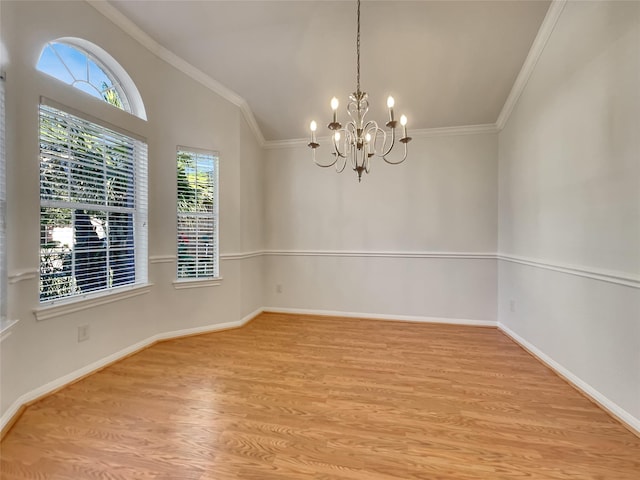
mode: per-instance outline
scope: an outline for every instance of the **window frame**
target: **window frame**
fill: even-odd
[[[38,67],[43,54],[48,46],[53,43],[58,43],[63,44],[76,50],[83,54],[97,65],[113,83],[113,87],[116,88],[120,96],[126,99],[126,108],[122,108],[121,110],[146,121],[147,117],[146,112],[142,98],[135,84],[124,68],[107,52],[97,45],[85,39],[74,37],[62,37],[47,41],[41,51],[36,64],[36,70],[70,87],[76,92],[83,92],[82,95],[90,95],[66,81]],[[105,103],[110,104],[106,99],[102,99]],[[92,97],[98,100],[100,100],[96,97]]]
[[[219,226],[219,175],[220,153],[214,150],[190,147],[178,145],[176,149],[176,268],[176,279],[173,283],[176,289],[201,287],[220,285],[222,280],[220,269]],[[181,212],[178,200],[179,187],[178,180],[179,158],[180,153],[191,154],[197,158],[203,156],[212,158],[213,166],[213,176],[210,193],[212,197],[213,205],[211,211]],[[190,215],[194,215],[199,218],[212,220],[212,233],[210,230],[212,245],[213,275],[181,276],[180,271],[181,267],[180,256],[180,219]]]
[[[131,155],[133,162],[132,181],[134,206],[129,209],[132,215],[134,282],[122,285],[112,286],[85,292],[79,292],[50,299],[39,299],[39,307],[35,311],[37,319],[47,318],[58,315],[54,312],[46,312],[53,307],[64,307],[55,309],[63,314],[69,311],[75,311],[77,307],[70,309],[68,305],[84,301],[90,306],[107,302],[104,297],[118,298],[131,296],[128,291],[149,286],[148,279],[148,150],[146,139],[140,136],[49,99],[41,97],[39,106],[38,139],[42,144],[42,135],[40,129],[43,108],[55,110],[64,116],[75,117],[74,125],[79,125],[83,122],[100,131],[102,135],[112,133],[127,137],[133,145]],[[54,208],[85,209],[88,205],[93,210],[106,212],[113,210],[108,204],[107,196],[103,205],[73,201],[63,202],[44,199],[41,190],[39,202],[40,208]],[[42,272],[41,247],[39,247],[38,273],[39,285],[42,280]],[[42,149],[39,147],[39,165],[42,161]],[[42,226],[42,216],[40,216],[40,233]],[[42,177],[38,183],[42,188]],[[76,275],[71,274],[72,282]],[[98,167],[102,160],[98,159]],[[71,229],[75,229],[72,223]]]

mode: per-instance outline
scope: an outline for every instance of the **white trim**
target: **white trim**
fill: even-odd
[[[537,259],[509,254],[498,254],[490,252],[448,252],[426,251],[403,252],[397,251],[378,251],[346,250],[342,251],[326,250],[259,250],[255,251],[220,254],[220,260],[240,260],[262,256],[289,256],[312,257],[350,257],[357,258],[361,257],[382,258],[416,258],[486,260],[500,260],[573,275],[600,281],[636,288],[640,288],[640,275],[579,265],[565,264],[549,260]],[[150,257],[150,263],[167,263],[175,261],[175,256],[159,256]],[[10,276],[10,284],[28,278],[32,278],[30,270]]]
[[[213,278],[189,278],[176,280],[172,282],[175,289],[188,289],[215,286],[221,285],[223,278],[221,277],[217,277]]]
[[[168,340],[174,338],[178,338],[183,336],[194,335],[241,327],[243,326],[263,312],[263,308],[260,308],[247,315],[240,320],[233,322],[229,322],[185,329],[163,333],[154,336],[154,341],[163,340]]]
[[[192,328],[157,334],[85,366],[26,393],[22,395],[15,401],[11,405],[4,414],[0,418],[0,430],[2,430],[19,410],[24,405],[60,388],[65,386],[82,377],[92,373],[104,367],[152,344],[160,340],[165,340],[182,336],[211,332],[225,329],[241,327],[254,317],[262,313],[262,309],[259,309],[237,321]]]
[[[242,252],[234,253],[230,253],[220,254],[220,260],[241,260],[265,255],[265,251],[259,250],[257,251]],[[155,255],[149,257],[149,261],[151,264],[166,263],[174,263],[177,259],[176,255]]]
[[[496,121],[496,127],[499,131],[504,128],[513,110],[525,88],[532,73],[549,39],[566,4],[567,0],[553,0],[539,29],[528,54]]]
[[[158,43],[127,17],[106,1],[94,0],[86,0],[91,6],[152,53],[178,70],[204,86],[231,103],[239,107],[249,126],[253,132],[260,146],[264,145],[265,141],[264,137],[258,126],[254,116],[245,99],[232,90],[225,86]]]
[[[114,289],[105,290],[94,296],[88,296],[84,298],[79,298],[75,296],[70,300],[67,299],[59,300],[52,304],[42,306],[33,310],[35,316],[37,321],[41,321],[84,310],[89,309],[94,307],[119,301],[144,294],[149,293],[153,284],[145,283],[147,284],[135,284],[131,286]]]
[[[422,138],[450,136],[463,135],[490,134],[497,134],[499,130],[494,123],[490,124],[484,124],[433,128],[410,130],[410,135],[413,139]],[[274,140],[265,141],[262,146],[266,149],[280,149],[306,147],[309,142],[309,138],[298,138],[300,139]],[[330,142],[331,136],[324,136],[317,139],[320,142]]]
[[[265,307],[261,310],[266,313],[277,313],[324,316],[371,319],[389,321],[445,324],[475,326],[484,326],[495,327],[498,325],[496,321],[492,320],[466,319],[441,317],[433,317],[383,314],[366,313],[325,310],[307,309],[272,307]]]
[[[177,259],[176,255],[155,255],[153,256],[149,256],[149,263],[152,264],[168,263],[172,263],[176,262]]]
[[[265,251],[252,251],[248,252],[235,253],[221,254],[220,256],[221,260],[241,260],[265,255]]]
[[[572,275],[615,284],[636,288],[640,288],[640,275],[635,275],[623,272],[595,268],[591,267],[566,264],[544,260],[540,260],[519,256],[507,254],[497,254],[498,260],[510,262]]]
[[[263,135],[255,117],[248,103],[243,99],[239,106],[242,113],[246,122],[253,133],[258,143],[263,148],[266,142],[266,141]]]
[[[10,319],[6,319],[1,322],[0,323],[0,342],[4,341],[6,338],[10,336],[12,332],[11,330],[19,321],[18,319],[8,320]]]
[[[578,389],[631,428],[640,436],[640,419],[638,419],[601,393],[593,387],[529,342],[505,325],[499,322],[498,329],[513,340],[516,343],[521,345],[540,361],[558,373]]]
[[[431,252],[427,251],[421,252],[376,251],[341,251],[319,250],[265,250],[263,255],[272,256],[317,256],[340,257],[370,257],[393,258],[435,258],[458,259],[496,259],[495,253],[475,252]]]
[[[17,271],[8,275],[8,284],[15,284],[22,281],[38,278],[39,270],[35,269],[29,269]]]
[[[413,139],[420,138],[451,136],[453,136],[487,134],[495,134],[499,133],[495,123],[489,124],[482,124],[432,128],[422,129],[414,129],[409,131],[410,135]]]

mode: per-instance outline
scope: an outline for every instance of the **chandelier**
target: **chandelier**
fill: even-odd
[[[331,101],[331,107],[333,111],[333,117],[327,128],[333,132],[331,136],[333,161],[327,164],[320,163],[316,159],[316,149],[320,146],[316,138],[317,123],[313,120],[310,125],[311,135],[311,140],[308,146],[313,150],[313,161],[319,166],[325,168],[335,166],[337,172],[341,173],[349,163],[357,174],[360,183],[363,172],[370,173],[370,159],[374,156],[380,157],[387,163],[396,165],[403,162],[407,156],[407,143],[412,140],[407,134],[407,119],[405,115],[400,116],[400,124],[403,129],[403,136],[397,140],[404,145],[404,151],[402,157],[398,160],[392,160],[387,157],[395,147],[397,122],[394,116],[394,97],[388,96],[387,103],[389,118],[386,127],[391,129],[389,133],[378,126],[376,122],[371,120],[365,121],[365,117],[369,109],[368,94],[360,89],[360,0],[357,0],[357,40],[356,44],[357,60],[357,76],[356,91],[349,96],[350,101],[347,106],[347,113],[350,119],[343,128],[336,115],[339,104],[338,98],[333,97]]]

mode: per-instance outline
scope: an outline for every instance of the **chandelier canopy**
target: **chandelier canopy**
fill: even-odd
[[[360,89],[360,0],[357,0],[357,39],[356,43],[357,65],[356,91],[349,95],[350,100],[347,106],[347,113],[350,119],[344,127],[338,120],[337,112],[340,101],[335,97],[331,98],[331,106],[333,113],[332,121],[326,126],[332,131],[331,140],[333,147],[333,160],[327,164],[320,163],[316,159],[316,149],[320,146],[316,138],[317,123],[313,120],[310,125],[311,135],[311,140],[308,146],[312,149],[314,162],[319,166],[326,168],[334,166],[339,174],[343,172],[348,162],[357,174],[360,183],[363,172],[370,173],[370,159],[374,156],[380,157],[389,164],[400,164],[407,158],[407,143],[412,140],[407,134],[407,119],[405,115],[400,116],[400,124],[403,129],[403,136],[397,140],[403,144],[404,150],[401,159],[393,160],[387,158],[395,146],[397,121],[394,116],[394,99],[390,95],[387,100],[387,105],[389,112],[389,120],[386,125],[390,133],[379,127],[378,123],[372,120],[364,121],[369,108],[368,94]]]

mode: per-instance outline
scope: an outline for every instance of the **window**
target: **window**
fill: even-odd
[[[179,149],[177,153],[177,275],[178,279],[218,278],[218,227],[217,223],[218,211],[218,155],[213,152],[194,151],[193,149]]]
[[[46,101],[40,107],[40,240],[40,302],[50,302],[61,298],[74,297],[128,285],[147,283],[147,144],[127,134],[90,121],[59,109]]]
[[[124,69],[105,51],[96,45],[80,38],[64,37],[46,44],[42,51],[36,69],[57,79],[109,104],[146,120],[146,114],[141,97],[132,80]]]

